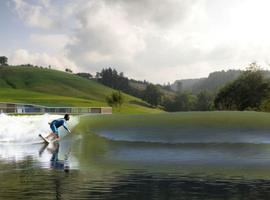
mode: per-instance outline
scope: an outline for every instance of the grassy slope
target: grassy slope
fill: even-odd
[[[107,106],[105,98],[114,91],[110,88],[91,80],[88,80],[78,76],[55,70],[44,69],[29,67],[0,67],[0,102],[16,102],[31,103],[52,106]],[[125,98],[125,102],[122,109],[113,109],[117,112],[132,113],[138,113],[159,112],[159,110],[148,108],[146,103],[139,99],[126,94],[124,94]]]

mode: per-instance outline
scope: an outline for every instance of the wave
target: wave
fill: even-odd
[[[37,136],[40,134],[45,135],[49,133],[50,129],[48,123],[55,119],[63,117],[62,115],[52,115],[48,114],[38,115],[16,116],[8,115],[4,114],[0,114],[0,143],[23,143],[27,144],[31,143],[32,144],[41,142],[41,139]],[[74,128],[79,122],[79,117],[71,117],[71,120],[67,123],[70,129]],[[60,127],[60,136],[65,134],[65,130]]]
[[[130,130],[118,130],[94,131],[98,136],[104,138],[108,140],[117,142],[148,143],[171,144],[270,144],[270,133],[264,130],[247,130],[243,131],[235,130],[222,130],[220,129],[215,131],[213,130],[203,130],[194,128],[192,132],[191,131],[187,132],[179,130],[170,130],[166,132],[157,130],[153,131],[136,131],[136,129],[132,131]]]

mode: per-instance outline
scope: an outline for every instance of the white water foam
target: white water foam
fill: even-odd
[[[55,119],[63,117],[63,115],[52,115],[48,114],[40,115],[16,116],[13,116],[2,114],[0,114],[0,143],[6,143],[4,142],[15,143],[37,143],[42,141],[38,136],[39,134],[46,135],[51,132],[50,128],[48,123]],[[71,120],[67,122],[68,126],[71,130],[79,123],[79,118],[75,116],[71,116]],[[60,137],[67,133],[63,128],[59,128]]]

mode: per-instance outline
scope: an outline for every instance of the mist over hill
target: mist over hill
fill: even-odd
[[[222,70],[222,71],[211,72],[207,78],[191,79],[186,79],[176,80],[171,86],[171,88],[175,91],[189,91],[195,94],[196,94],[202,91],[207,90],[212,92],[216,92],[217,91],[226,84],[238,78],[244,71],[242,70],[230,70],[226,71]],[[270,71],[264,70],[263,73],[266,77],[270,77]]]

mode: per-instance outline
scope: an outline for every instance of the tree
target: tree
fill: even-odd
[[[179,92],[172,98],[165,97],[163,103],[163,105],[166,111],[174,112],[175,111],[189,111],[194,110],[196,109],[197,101],[197,97],[188,92],[181,93]]]
[[[206,91],[201,91],[197,96],[197,101],[196,110],[203,111],[207,111],[212,110],[213,102],[213,96],[210,92]]]
[[[180,93],[180,91],[181,93],[183,89],[183,85],[181,81],[177,81],[176,84],[176,91]]]
[[[172,112],[177,110],[176,107],[175,100],[174,98],[164,97],[163,100],[162,105],[163,105],[165,110],[169,112]]]
[[[257,110],[260,106],[263,101],[269,96],[270,92],[270,84],[269,80],[264,77],[262,72],[259,67],[256,63],[252,63],[248,69],[234,81],[228,84],[219,91],[214,101],[215,107],[220,110],[243,110],[250,109]]]
[[[0,66],[3,66],[8,65],[8,58],[4,56],[1,56],[0,59]]]
[[[71,69],[67,68],[64,70],[68,73],[73,73],[73,71]]]
[[[108,69],[102,69],[102,71],[101,72],[96,74],[96,77],[98,81],[105,85],[113,88],[119,90],[129,93],[131,89],[130,87],[128,78],[124,77],[124,76],[123,72],[119,73],[114,69],[110,68],[106,68]]]
[[[183,93],[178,93],[176,96],[175,101],[175,105],[176,111],[189,111],[194,110],[197,102],[197,100],[196,96],[192,95],[191,93],[185,92]]]
[[[109,68],[105,68],[107,69],[102,69],[102,71],[96,73],[96,77],[97,81],[101,83],[114,89],[119,90],[128,94],[135,96],[139,98],[142,98],[143,94],[142,95],[142,90],[145,89],[138,88],[135,86],[134,88],[134,85],[141,85],[145,83],[138,81],[136,81],[131,79],[131,80],[126,77],[125,77],[123,72],[118,73],[115,69]]]
[[[143,92],[143,100],[144,100],[150,104],[154,106],[157,106],[159,103],[160,105],[162,94],[158,88],[158,87],[152,84],[148,84],[146,88]]]
[[[106,98],[106,100],[108,104],[109,105],[113,107],[121,107],[121,106],[124,102],[124,97],[120,91],[116,91],[118,92],[114,92]]]
[[[161,87],[166,90],[169,91],[173,91],[172,88],[171,84],[170,83],[169,81],[167,84],[163,84]]]
[[[93,76],[89,73],[85,73],[81,72],[83,73],[79,73],[75,74],[77,75],[84,78],[88,79],[92,79]]]

